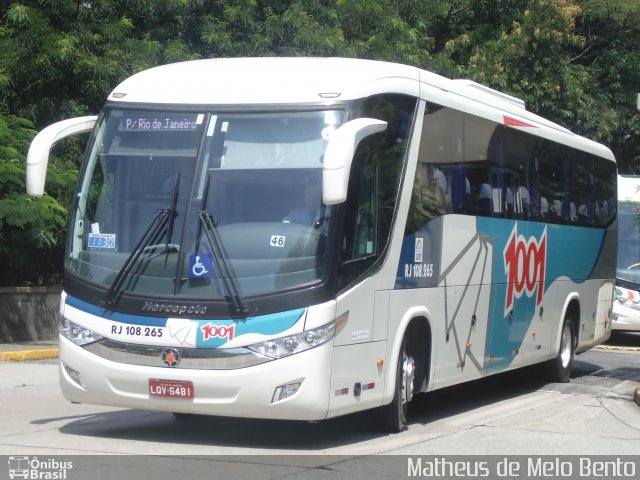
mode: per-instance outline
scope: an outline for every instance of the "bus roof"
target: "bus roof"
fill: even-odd
[[[468,105],[477,105],[486,117],[507,124],[507,119],[502,113],[513,114],[511,127],[536,127],[538,135],[568,144],[615,161],[612,152],[603,145],[575,135],[565,128],[526,110],[522,100],[465,79],[454,80],[411,66],[381,61],[345,58],[305,57],[241,57],[197,60],[163,65],[140,72],[126,79],[113,90],[108,99],[112,102],[130,104],[194,105],[239,106],[302,104],[324,102],[328,104],[386,92],[403,93],[416,96],[427,86],[455,95]]]
[[[362,97],[360,93],[366,85],[384,79],[408,79],[414,81],[417,94],[419,72],[417,68],[399,64],[376,61],[341,58],[305,58],[260,57],[256,58],[228,58],[197,60],[165,65],[140,72],[125,80],[113,90],[109,100],[142,103],[225,105],[313,103],[338,98],[342,100]]]

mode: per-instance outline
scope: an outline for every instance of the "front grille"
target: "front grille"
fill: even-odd
[[[273,359],[258,354],[246,348],[215,349],[197,348],[188,348],[142,345],[117,342],[109,339],[105,339],[85,346],[86,350],[102,358],[119,363],[134,365],[157,367],[165,367],[161,358],[162,352],[168,348],[175,348],[179,351],[181,359],[178,365],[172,368],[185,369],[216,370],[226,370],[244,368],[268,362]]]

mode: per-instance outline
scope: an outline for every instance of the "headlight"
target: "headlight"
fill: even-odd
[[[62,318],[60,321],[59,330],[60,334],[71,341],[75,344],[81,346],[101,340],[103,337],[90,330],[75,324],[66,319]]]
[[[246,347],[251,350],[262,355],[277,359],[301,352],[318,346],[328,341],[334,337],[336,329],[336,321],[332,322],[316,329],[307,331],[294,335],[271,340]]]

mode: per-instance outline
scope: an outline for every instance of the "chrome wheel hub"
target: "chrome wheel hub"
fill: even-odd
[[[414,359],[405,352],[402,358],[402,405],[405,405],[412,400],[414,392],[415,364]]]
[[[571,359],[572,347],[571,329],[569,325],[565,324],[563,328],[560,350],[560,357],[562,368],[567,368],[569,365]]]

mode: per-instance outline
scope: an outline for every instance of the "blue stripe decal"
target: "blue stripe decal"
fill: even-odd
[[[66,304],[90,314],[110,320],[128,324],[150,326],[162,327],[166,326],[167,318],[136,315],[127,314],[104,309],[92,304],[83,301],[69,295],[66,298]]]
[[[197,326],[196,347],[201,348],[216,348],[241,335],[254,333],[269,336],[281,333],[289,329],[304,317],[306,309],[302,308],[293,310],[262,315],[240,319],[223,319],[209,320],[183,319],[191,322]],[[127,324],[162,327],[166,326],[168,318],[134,315],[106,310],[68,295],[66,299],[66,304],[92,315],[102,318]]]
[[[223,345],[234,338],[244,334],[255,333],[265,335],[275,335],[283,332],[287,330],[297,323],[305,315],[305,309],[294,310],[263,315],[240,320],[197,320],[198,328],[196,342],[196,346],[200,348],[215,348]]]
[[[507,367],[521,347],[531,323],[544,302],[544,296],[553,283],[564,276],[577,285],[590,278],[600,253],[606,231],[599,229],[527,222],[497,221],[489,218],[477,218],[478,233],[493,243],[492,285],[486,355],[492,360],[484,367],[493,369]],[[509,255],[520,254],[512,259],[514,268],[506,268]],[[524,290],[527,280],[531,287],[529,291]],[[523,290],[517,291],[518,282]],[[527,261],[521,260],[526,253]]]

